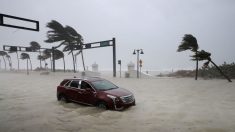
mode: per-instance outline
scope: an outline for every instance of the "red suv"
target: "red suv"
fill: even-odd
[[[100,108],[107,109],[122,110],[127,107],[134,105],[135,105],[135,99],[133,94],[129,91],[125,89],[121,88],[120,88],[109,81],[101,78],[90,78],[82,79],[74,78],[72,79],[64,79],[57,88],[57,97],[58,101],[62,100],[66,102],[67,102],[71,101],[83,104],[97,106]]]

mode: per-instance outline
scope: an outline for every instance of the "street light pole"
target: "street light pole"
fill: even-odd
[[[144,54],[143,51],[143,49],[135,49],[133,53],[135,55],[137,51],[137,78],[139,78],[139,54]]]
[[[139,50],[137,50],[137,78],[139,78]]]

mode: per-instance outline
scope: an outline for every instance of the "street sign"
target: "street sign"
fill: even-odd
[[[139,61],[140,67],[142,67],[143,60],[142,62],[141,58]]]
[[[100,42],[100,47],[102,47],[109,46],[109,44],[110,46],[109,41],[102,41],[104,42]]]
[[[122,65],[121,64],[121,60],[118,60],[118,64]]]

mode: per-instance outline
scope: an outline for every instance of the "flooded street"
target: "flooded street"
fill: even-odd
[[[122,131],[127,132],[141,132],[145,131],[152,132],[235,132],[235,82],[229,83],[225,80],[201,80],[195,81],[191,78],[177,78],[135,79],[104,77],[117,85],[125,88],[134,93],[136,100],[136,106],[131,107],[123,111],[102,110],[95,107],[81,105],[74,103],[68,103],[58,102],[56,98],[56,86],[60,83],[62,79],[70,77],[69,75],[58,74],[56,75],[41,75],[34,73],[28,76],[21,73],[0,73],[0,132],[47,132],[51,131],[68,132],[98,132],[96,131],[118,132]]]

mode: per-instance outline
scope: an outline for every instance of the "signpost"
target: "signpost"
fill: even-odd
[[[121,60],[118,60],[118,64],[120,65],[120,79],[121,77]]]
[[[74,50],[88,49],[97,48],[112,46],[113,48],[113,77],[116,77],[116,41],[114,37],[112,40],[108,40],[96,42],[88,43],[80,45],[75,45]],[[29,47],[18,46],[14,46],[4,45],[3,48],[3,50],[8,51],[10,51],[10,47],[12,52],[12,48],[14,51],[29,52],[39,52],[40,49],[46,49],[48,48],[41,48],[38,50],[33,50]],[[57,49],[54,47],[52,47],[52,49],[47,49],[53,51],[52,52],[53,73],[54,71],[55,73],[55,66],[54,51]]]

